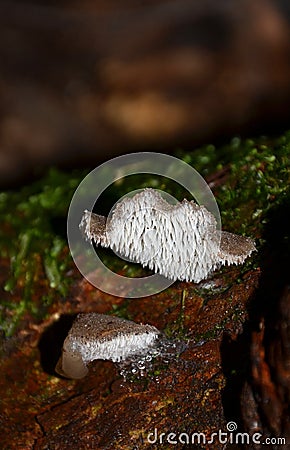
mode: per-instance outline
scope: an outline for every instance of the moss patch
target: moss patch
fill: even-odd
[[[44,178],[24,188],[19,192],[13,191],[0,193],[0,212],[1,216],[0,239],[0,258],[9,262],[9,273],[4,282],[4,291],[10,295],[2,294],[0,314],[0,326],[7,336],[12,334],[23,314],[28,313],[40,318],[46,313],[46,307],[50,305],[56,295],[66,296],[70,279],[66,274],[72,263],[66,243],[65,229],[66,217],[70,201],[74,191],[82,178],[81,173],[67,174],[52,169]]]

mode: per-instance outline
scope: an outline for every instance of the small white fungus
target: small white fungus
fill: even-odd
[[[198,282],[207,278],[210,273],[222,265],[243,263],[248,256],[255,250],[255,245],[252,239],[226,232],[218,232],[215,217],[203,206],[199,206],[193,201],[184,200],[173,205],[164,200],[158,191],[151,189],[146,189],[130,198],[123,198],[115,207],[110,219],[85,211],[80,224],[86,238],[104,247],[109,247],[119,254],[170,279]]]
[[[90,362],[98,359],[109,360],[117,362],[127,359],[129,356],[144,353],[152,345],[159,335],[159,331],[154,326],[137,324],[131,321],[108,315],[92,313],[86,314],[79,314],[73,324],[63,344],[62,354],[56,367],[58,373],[67,377],[76,379],[84,377],[88,373],[87,364]]]

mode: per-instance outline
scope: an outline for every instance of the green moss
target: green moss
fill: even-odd
[[[120,305],[112,305],[112,311],[110,311],[110,314],[114,314],[113,315],[123,319],[130,320],[132,320],[132,318],[130,314],[129,315],[127,310],[130,302],[130,300],[129,299],[125,299]]]
[[[268,219],[270,210],[277,207],[289,198],[289,189],[290,173],[289,169],[290,147],[290,130],[274,140],[264,137],[242,140],[237,137],[233,138],[229,144],[216,149],[212,145],[203,147],[189,156],[179,151],[179,156],[191,164],[205,177],[215,172],[222,172],[225,178],[221,186],[217,188],[213,187],[220,210],[224,229],[244,234],[260,235]]]
[[[12,334],[24,313],[28,313],[41,318],[54,297],[53,292],[62,296],[66,296],[69,280],[66,273],[71,263],[71,259],[67,248],[65,232],[66,217],[70,201],[74,191],[85,174],[65,174],[52,168],[44,178],[24,188],[19,192],[13,191],[0,194],[0,213],[1,217],[0,238],[0,256],[4,259],[8,258],[10,262],[10,274],[4,285],[4,290],[12,296],[5,302],[2,297],[0,312],[0,326],[7,336]]]

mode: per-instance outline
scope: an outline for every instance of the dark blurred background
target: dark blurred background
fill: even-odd
[[[274,133],[290,126],[290,1],[253,0],[176,0],[172,1],[158,0],[32,1],[0,1],[0,187],[15,186],[40,173],[52,165],[68,168],[97,164],[115,155],[144,150],[170,152],[179,147],[189,149],[206,142],[226,139],[235,134]]]

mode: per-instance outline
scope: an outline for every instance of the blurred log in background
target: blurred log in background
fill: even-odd
[[[41,168],[54,164],[69,167],[77,165],[96,164],[114,155],[134,151],[147,150],[169,152],[178,146],[191,148],[203,142],[244,132],[267,131],[269,126],[278,128],[288,123],[290,116],[290,7],[287,1],[256,0],[218,1],[206,0],[202,2],[190,0],[156,1],[64,1],[32,1],[0,1],[0,179],[3,186],[19,181]]]

